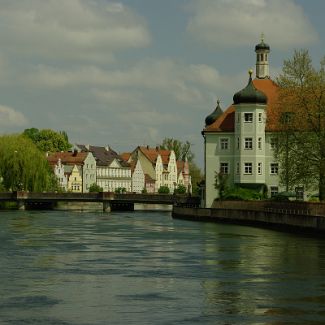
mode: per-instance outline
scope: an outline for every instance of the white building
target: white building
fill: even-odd
[[[234,95],[232,105],[223,112],[220,107],[219,101],[216,110],[205,119],[206,125],[203,131],[205,151],[205,206],[210,208],[218,193],[214,186],[216,173],[227,175],[228,185],[236,185],[261,190],[267,186],[268,194],[272,195],[280,191],[278,173],[279,167],[274,157],[275,136],[276,126],[274,117],[274,106],[277,99],[277,85],[270,79],[269,68],[269,57],[270,47],[263,40],[255,47],[256,57],[256,78],[252,81],[252,71],[250,71],[248,83],[246,87]]]
[[[113,150],[109,147],[94,146],[86,145],[81,145],[79,144],[75,146],[78,150],[85,152],[91,152],[96,160],[96,171],[97,185],[101,187],[105,192],[113,192],[118,189],[124,189],[128,192],[131,192],[132,188],[131,166],[126,162]]]

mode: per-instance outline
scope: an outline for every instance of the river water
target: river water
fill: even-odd
[[[134,324],[295,324],[325,324],[325,240],[248,227],[173,220],[169,212],[129,212],[117,213],[52,211],[48,212],[14,211],[7,212],[1,211],[0,216],[0,324],[57,324],[61,325]]]

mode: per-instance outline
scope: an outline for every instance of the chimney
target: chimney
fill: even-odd
[[[73,153],[73,157],[76,157],[78,153],[78,150],[76,149],[74,149]]]
[[[149,145],[147,145],[147,149],[149,150]]]
[[[156,146],[156,151],[159,151],[159,146]]]

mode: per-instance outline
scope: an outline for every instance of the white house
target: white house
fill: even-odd
[[[218,197],[218,193],[214,186],[216,172],[227,176],[229,185],[237,185],[261,190],[267,188],[269,196],[283,190],[280,186],[278,174],[279,166],[274,157],[275,137],[277,126],[272,116],[277,98],[278,86],[270,79],[269,68],[269,57],[270,47],[263,40],[255,47],[256,57],[256,78],[252,80],[252,71],[250,71],[248,83],[244,88],[233,96],[233,104],[223,112],[220,107],[219,101],[216,109],[205,120],[205,127],[203,131],[205,155],[205,206],[210,208],[214,200]]]
[[[111,191],[113,192],[118,189],[124,189],[130,193],[132,189],[132,183],[131,168],[130,164],[126,162],[113,150],[109,147],[94,146],[86,145],[81,145],[79,144],[75,146],[79,150],[83,152],[91,152],[96,160],[96,171],[97,185],[104,189],[102,191]]]

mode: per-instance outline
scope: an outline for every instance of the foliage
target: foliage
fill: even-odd
[[[119,187],[115,189],[115,193],[121,194],[126,193],[126,188],[122,187]]]
[[[280,173],[280,180],[282,184],[286,186],[287,191],[298,185],[302,185],[307,189],[319,189],[320,200],[325,200],[325,58],[321,62],[319,70],[316,70],[312,65],[311,59],[307,50],[295,51],[291,59],[284,61],[282,73],[277,80],[279,86],[279,99],[276,117],[280,122],[280,131],[277,137],[278,140],[275,155],[281,166]]]
[[[199,186],[198,186],[204,178],[202,174],[201,170],[193,161],[189,163],[189,167],[191,179],[192,185],[192,190],[193,194],[199,194],[200,189]]]
[[[25,136],[17,135],[6,135],[1,137],[0,138],[0,174],[2,178],[2,184],[5,190],[10,191],[24,190],[33,191],[38,191],[57,190],[57,181],[47,162],[45,155],[39,151],[33,142]]]
[[[141,192],[143,194],[147,194],[147,189],[148,188],[144,187]]]
[[[178,160],[185,161],[186,159],[190,162],[192,162],[194,158],[194,154],[191,150],[191,145],[189,141],[183,142],[179,140],[171,138],[165,138],[160,146],[161,149],[169,150],[173,150],[175,152],[176,160]]]
[[[91,184],[89,188],[89,192],[103,192],[103,188],[96,184],[96,183],[92,183],[94,184]]]
[[[214,186],[217,191],[218,189],[218,197],[221,199],[223,199],[228,189],[228,185],[227,184],[228,180],[228,176],[227,175],[220,172],[215,172],[215,181]]]
[[[160,186],[159,190],[158,188],[158,193],[163,194],[169,194],[170,192],[169,187],[167,186]]]
[[[66,151],[70,149],[71,145],[68,140],[68,136],[65,131],[61,131],[57,132],[53,130],[49,129],[45,129],[39,130],[36,128],[24,129],[23,134],[32,140],[41,151],[46,152],[53,152]]]
[[[264,198],[264,197],[263,193],[260,193],[254,190],[245,188],[237,187],[233,187],[235,188],[228,189],[224,192],[223,199],[228,200],[260,200]]]
[[[174,193],[175,194],[185,194],[187,191],[186,187],[184,185],[180,184],[176,187],[178,188],[175,188]]]

